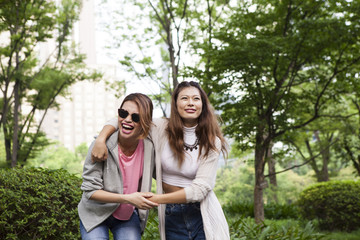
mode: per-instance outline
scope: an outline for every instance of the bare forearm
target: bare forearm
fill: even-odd
[[[99,134],[97,138],[98,139],[104,141],[113,133],[116,131],[116,127],[115,129],[113,126],[109,125],[105,125]]]
[[[157,194],[150,198],[149,199],[150,201],[155,202],[159,204],[163,204],[178,203],[186,203],[186,195],[184,189],[182,189],[171,193],[161,194]]]
[[[158,204],[149,200],[148,198],[153,196],[153,193],[149,192],[137,192],[129,194],[123,194],[113,193],[102,190],[97,190],[91,197],[90,199],[93,200],[105,203],[126,203],[131,204],[136,207],[140,209],[149,209],[158,206]]]
[[[102,190],[97,190],[91,197],[90,199],[93,200],[106,203],[128,203],[126,199],[126,195],[122,194],[113,193]]]

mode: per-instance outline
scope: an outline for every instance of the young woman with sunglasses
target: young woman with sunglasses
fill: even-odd
[[[149,209],[158,205],[148,199],[154,195],[150,192],[154,167],[154,147],[151,140],[147,138],[152,122],[152,115],[153,107],[152,102],[145,94],[135,93],[126,96],[119,109],[117,123],[118,131],[112,134],[106,142],[106,148],[109,153],[105,162],[92,162],[90,154],[94,146],[94,141],[89,149],[87,157],[84,164],[83,175],[83,182],[81,186],[83,193],[82,198],[78,206],[78,211],[80,219],[80,229],[81,235],[83,240],[98,239],[109,239],[109,229],[112,233],[115,240],[132,239],[137,240],[141,240],[141,233],[144,229],[147,219]]]
[[[230,239],[228,226],[220,204],[212,189],[214,188],[220,151],[226,154],[226,143],[218,124],[216,116],[205,92],[196,82],[182,82],[177,86],[172,96],[170,119],[154,119],[154,125],[151,129],[150,134],[155,146],[156,156],[157,194],[148,199],[159,204],[159,227],[161,239],[175,240],[192,239],[224,240]],[[94,158],[100,162],[107,153],[102,141],[98,141],[92,153]],[[114,130],[115,125],[111,120],[103,129],[100,135],[104,138]]]

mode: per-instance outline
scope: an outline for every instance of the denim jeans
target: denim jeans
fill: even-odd
[[[200,203],[189,203],[187,204],[167,204],[165,212],[165,227],[166,239],[173,240],[183,240],[187,239],[192,240],[205,240],[205,234],[204,234],[202,217],[200,209]]]
[[[99,225],[93,229],[89,232],[86,231],[81,221],[80,222],[80,231],[82,240],[109,240],[109,230],[111,231],[115,240],[141,240],[141,233],[140,222],[137,210],[134,210],[134,212],[129,220],[125,221],[119,220],[113,217],[112,215]]]

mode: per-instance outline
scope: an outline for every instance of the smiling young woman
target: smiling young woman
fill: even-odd
[[[78,210],[80,219],[80,230],[82,239],[109,239],[109,230],[112,231],[115,240],[132,239],[137,240],[141,240],[141,234],[144,230],[148,214],[147,210],[159,204],[152,202],[147,198],[152,197],[151,188],[152,177],[154,166],[154,147],[152,141],[147,138],[152,122],[152,113],[153,109],[151,100],[145,95],[138,93],[127,95],[124,100],[118,111],[119,116],[117,126],[119,130],[111,135],[107,141],[105,147],[109,154],[104,162],[92,162],[90,153],[88,155],[84,164],[82,189],[83,193],[82,198],[78,206]],[[96,141],[94,141],[89,149],[89,153],[93,150]]]

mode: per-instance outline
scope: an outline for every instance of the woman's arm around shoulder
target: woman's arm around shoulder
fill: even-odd
[[[108,155],[108,151],[106,145],[106,141],[111,135],[113,133],[118,129],[117,122],[116,118],[110,120],[106,123],[96,139],[95,142],[94,146],[91,152],[91,156],[92,162],[101,161],[103,161],[107,159]]]

